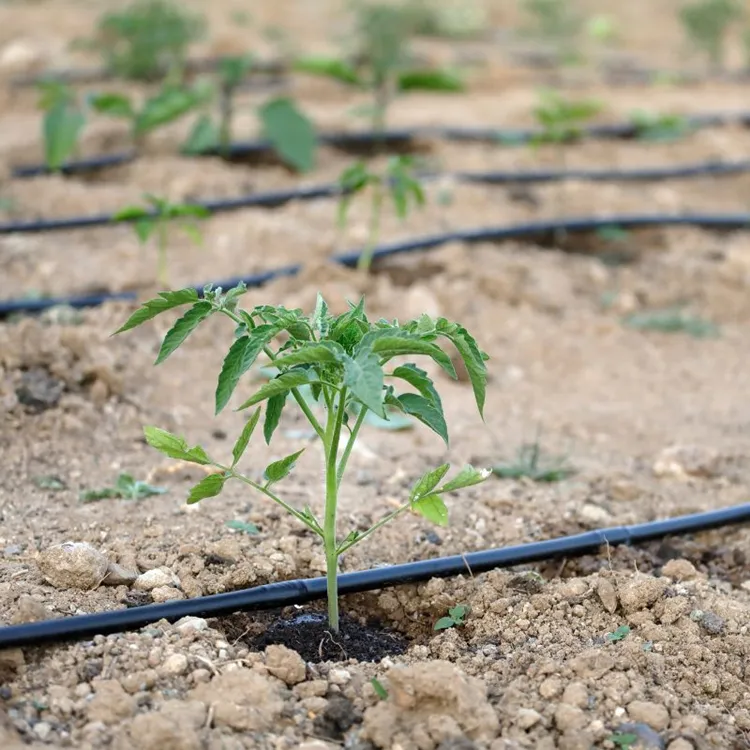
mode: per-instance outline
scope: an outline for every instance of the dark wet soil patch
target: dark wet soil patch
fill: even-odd
[[[404,654],[409,643],[403,635],[393,632],[372,621],[365,624],[347,615],[341,615],[340,633],[334,633],[329,629],[326,614],[313,612],[289,618],[276,619],[264,632],[248,640],[248,645],[258,650],[263,650],[269,645],[283,645],[298,652],[305,661],[316,663],[324,661],[341,661],[349,659],[376,663],[386,656]]]

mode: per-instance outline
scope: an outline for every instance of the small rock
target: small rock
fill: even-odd
[[[195,728],[182,724],[171,717],[158,713],[148,713],[139,715],[132,720],[128,729],[133,746],[139,750],[201,750],[203,744]]]
[[[89,722],[100,722],[106,725],[116,724],[123,720],[132,716],[136,711],[137,706],[135,698],[127,694],[119,682],[115,680],[100,680],[93,683],[95,694],[86,707]]]
[[[33,726],[33,730],[35,734],[40,740],[45,741],[49,737],[52,732],[52,727],[49,723],[44,721],[40,721]]]
[[[131,585],[138,579],[138,574],[125,568],[116,563],[110,562],[105,577],[102,582],[103,585],[110,585],[114,586],[125,585]]]
[[[52,546],[40,552],[37,558],[37,564],[44,578],[52,585],[60,589],[74,589],[89,590],[98,587],[107,573],[109,561],[103,554],[89,544],[81,542],[66,542],[62,544]]]
[[[636,747],[640,750],[664,750],[665,746],[664,741],[656,731],[646,724],[638,723],[627,723],[619,726],[616,730],[618,734],[629,734],[634,735],[637,739]]]
[[[169,586],[161,586],[154,588],[151,592],[152,601],[159,603],[174,600],[181,600],[185,598],[184,594],[177,589]]]
[[[559,730],[564,733],[571,733],[581,730],[588,722],[587,716],[581,708],[562,703],[557,706],[554,716],[556,725]]]
[[[582,519],[592,524],[601,524],[608,523],[612,518],[611,514],[605,509],[598,505],[591,503],[585,503],[580,509],[579,514]]]
[[[176,676],[184,674],[187,672],[189,663],[187,657],[181,653],[173,653],[165,659],[159,670],[162,675]]]
[[[23,372],[21,378],[21,383],[15,392],[20,403],[28,407],[35,412],[41,412],[57,405],[66,385],[62,381],[54,377],[45,368],[32,368]]]
[[[597,583],[597,594],[604,607],[607,612],[612,613],[616,611],[618,602],[615,588],[609,580],[605,578],[600,578]]]
[[[28,595],[23,595],[17,600],[16,609],[11,618],[11,624],[20,624],[47,620],[52,618],[52,613],[38,600]]]
[[[0,51],[0,69],[6,72],[28,72],[44,65],[44,55],[38,46],[28,40],[19,39],[10,42],[2,47]]]
[[[654,730],[663,731],[669,726],[670,718],[668,709],[663,705],[647,701],[634,701],[627,705],[628,714],[635,722],[646,724]]]
[[[208,629],[208,624],[205,619],[197,617],[188,616],[181,619],[175,623],[174,627],[181,635],[185,635],[204,631]]]
[[[663,624],[671,624],[675,622],[684,614],[689,610],[689,600],[683,596],[676,596],[664,601],[662,611],[659,617],[659,621]]]
[[[351,679],[351,673],[345,669],[333,669],[329,671],[328,679],[329,683],[340,686],[348,683]]]
[[[324,680],[310,680],[310,681],[299,683],[293,689],[293,694],[299,699],[304,699],[310,697],[321,697],[326,695],[328,691],[328,683]]]
[[[720,474],[720,456],[716,451],[700,446],[671,446],[660,453],[655,462],[653,468],[654,474],[659,477],[670,477],[680,479],[691,477],[713,478]]]
[[[133,584],[133,588],[144,591],[151,591],[156,588],[163,587],[174,587],[179,586],[179,580],[175,574],[169,569],[164,567],[149,570],[137,576]]]
[[[724,619],[715,613],[708,611],[704,611],[698,619],[698,621],[702,628],[708,633],[712,635],[719,635],[724,631],[725,625]]]
[[[563,693],[561,700],[562,703],[578,707],[579,708],[585,708],[588,704],[588,691],[585,685],[581,682],[574,682],[567,685]]]
[[[289,687],[295,685],[304,681],[306,676],[306,666],[304,660],[297,652],[282,645],[271,645],[266,648],[265,653],[266,658],[265,663],[269,673],[286,683]]]
[[[694,565],[686,559],[674,559],[669,561],[663,566],[662,571],[663,575],[678,581],[691,580],[697,577],[698,573]]]
[[[563,688],[562,686],[562,682],[558,676],[550,676],[543,681],[539,686],[538,690],[541,697],[546,699],[550,699],[560,694]]]
[[[619,599],[624,611],[629,614],[652,606],[662,595],[667,587],[667,580],[645,576],[638,576],[618,588]]]
[[[516,715],[516,723],[522,730],[527,731],[539,722],[542,718],[541,714],[532,709],[521,708]]]
[[[695,750],[694,745],[688,740],[684,738],[677,738],[668,744],[667,750]]]
[[[211,673],[206,669],[201,668],[195,670],[191,673],[190,678],[193,684],[197,684],[208,683],[211,678]]]
[[[614,659],[607,653],[599,649],[589,649],[582,652],[569,662],[570,666],[579,677],[589,680],[598,680],[605,674],[614,668],[615,664]]]

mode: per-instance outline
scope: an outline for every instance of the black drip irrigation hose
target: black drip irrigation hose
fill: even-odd
[[[450,242],[496,242],[521,238],[551,241],[561,233],[590,233],[604,228],[637,229],[652,227],[690,226],[718,231],[730,231],[750,228],[750,214],[729,214],[723,215],[698,214],[692,215],[615,215],[609,217],[556,219],[504,226],[455,231],[425,236],[379,246],[372,254],[372,260],[433,249]],[[77,308],[94,307],[114,300],[133,300],[137,298],[137,292],[121,292],[26,300],[20,299],[0,302],[0,318],[13,314],[34,313],[62,305]],[[276,279],[297,275],[302,268],[302,264],[294,264],[250,275],[203,283],[193,287],[200,295],[208,284],[228,290],[243,282],[248,288],[256,288]],[[332,256],[331,260],[348,267],[355,267],[363,251],[358,249]]]
[[[420,179],[425,182],[445,179],[468,183],[493,185],[512,184],[528,184],[574,180],[601,182],[608,181],[623,182],[652,181],[736,175],[750,171],[750,159],[731,162],[711,161],[671,167],[639,168],[630,170],[610,169],[599,170],[579,169],[551,170],[432,173],[421,174]],[[337,183],[239,196],[234,198],[197,201],[193,202],[214,213],[224,212],[252,207],[275,208],[293,201],[302,201],[341,196],[342,191]],[[0,223],[0,234],[23,233],[33,233],[90,228],[119,223],[111,213],[88,216],[54,219]]]
[[[643,543],[672,535],[686,535],[750,521],[750,503],[727,508],[628,526],[611,527],[560,538],[433,559],[339,575],[339,594],[344,595],[421,582],[438,577],[450,577],[466,574],[473,575],[495,569],[522,565],[546,560],[577,557],[597,553],[601,547]],[[240,611],[258,611],[303,604],[326,597],[326,578],[319,577],[279,582],[233,592],[103,613],[75,616],[0,628],[0,648],[39,646],[46,643],[85,639],[93,636],[136,630],[163,619],[173,622],[188,616],[208,618],[224,616]]]
[[[317,139],[318,144],[346,151],[372,149],[408,149],[421,140],[442,140],[460,142],[491,143],[509,146],[520,146],[528,144],[540,136],[542,131],[536,128],[523,129],[484,128],[444,126],[395,129],[385,131],[339,132],[320,134]],[[75,175],[123,165],[135,160],[139,155],[134,151],[111,154],[70,162],[62,166],[59,171],[65,175]],[[272,143],[265,139],[233,143],[227,154],[222,155],[215,149],[191,155],[199,157],[222,157],[231,160],[272,157],[274,153]],[[582,129],[578,140],[595,139],[633,139],[648,131],[648,127],[631,122],[605,125],[597,125]],[[736,124],[746,127],[750,126],[750,111],[741,111],[727,114],[707,114],[684,118],[684,126],[687,131],[710,127],[726,126]],[[48,174],[51,170],[44,164],[16,166],[12,171],[13,178],[28,178]]]

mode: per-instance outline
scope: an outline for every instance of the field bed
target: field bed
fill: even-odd
[[[548,232],[495,241],[442,243],[432,249],[380,258],[368,275],[331,260],[367,242],[368,202],[354,200],[346,228],[336,228],[336,195],[215,213],[204,222],[201,247],[175,233],[167,251],[172,288],[301,265],[299,273],[248,291],[242,306],[270,303],[311,310],[320,291],[338,314],[364,293],[371,318],[409,319],[425,313],[460,321],[490,356],[485,423],[472,410],[471,385],[428,368],[442,394],[451,448],[424,430],[364,427],[341,490],[341,523],[369,525],[402,503],[417,476],[439,463],[516,466],[521,446],[537,443],[554,468],[558,456],[574,471],[555,483],[497,476],[448,498],[450,525],[441,529],[410,513],[342,557],[343,574],[738,506],[749,501],[750,461],[747,343],[750,337],[750,227],[743,226],[750,175],[744,172],[636,180],[596,180],[576,172],[652,170],[744,161],[750,152],[750,130],[731,124],[695,130],[671,142],[584,139],[561,148],[423,139],[414,153],[439,177],[425,181],[426,205],[403,221],[384,211],[380,246],[455,232],[547,222]],[[68,643],[0,650],[0,745],[11,750],[34,747],[128,750],[204,750],[357,748],[539,750],[747,748],[750,735],[750,540],[747,527],[731,526],[571,557],[346,595],[341,603],[352,637],[333,645],[313,627],[285,637],[292,650],[267,645],[287,617],[325,612],[323,603],[150,626]],[[0,234],[0,300],[38,300],[41,314],[0,319],[0,625],[12,625],[199,597],[325,575],[323,551],[312,533],[237,483],[197,505],[185,505],[187,489],[204,476],[200,468],[164,458],[143,442],[143,424],[159,425],[226,458],[245,419],[230,408],[213,417],[216,377],[232,336],[232,326],[211,318],[158,369],[152,366],[168,323],[160,318],[126,335],[110,336],[134,310],[133,300],[113,300],[79,310],[44,304],[49,298],[126,293],[145,300],[154,289],[154,249],[140,246],[128,225]],[[301,176],[275,163],[185,157],[175,151],[185,129],[180,124],[156,135],[146,154],[134,162],[86,174],[10,177],[2,183],[2,224],[110,214],[151,191],[178,201],[216,201],[332,185],[354,156],[324,145],[311,172]],[[544,71],[520,68],[490,34],[478,41],[420,40],[419,53],[442,62],[481,57],[465,94],[415,94],[398,99],[389,117],[391,128],[527,128]],[[338,3],[284,0],[259,10],[250,30],[227,20],[244,4],[223,0],[210,6],[211,35],[195,49],[207,58],[255,45],[264,60],[276,51],[258,32],[263,23],[279,23],[306,50],[328,50],[345,26]],[[746,89],[730,80],[692,85],[607,87],[594,67],[574,74],[569,94],[602,99],[600,123],[622,122],[637,108],[688,115],[740,112]],[[0,49],[18,39],[45,49],[42,68],[93,68],[96,60],[65,45],[92,25],[90,6],[77,0],[4,5]],[[625,51],[652,67],[681,68],[677,2],[582,3],[583,10],[617,16]],[[258,477],[268,462],[307,448],[284,488],[294,505],[322,508],[321,445],[298,415],[286,409],[271,447],[255,437],[241,468]],[[161,570],[167,584],[150,592],[124,582],[80,588],[52,584],[41,572],[48,549],[68,541],[88,543],[127,573]],[[36,92],[11,86],[11,78],[41,72],[34,67],[1,71],[0,170],[40,162]],[[323,132],[357,129],[347,111],[362,99],[332,83],[292,75],[284,84]],[[735,216],[730,228],[667,225],[555,232],[556,221],[629,216]],[[146,499],[82,502],[80,493],[112,486],[122,472],[165,491]],[[127,149],[127,133],[106,122],[86,132],[82,157]],[[448,175],[487,172],[568,172],[567,178],[483,184]],[[487,2],[490,28],[506,31],[519,20],[506,4]],[[465,624],[436,632],[433,625],[457,604],[469,607]],[[253,369],[240,384],[241,399],[264,376]],[[256,138],[250,117],[236,124],[243,138]],[[231,529],[227,523],[255,524],[256,534]],[[242,91],[249,104],[264,94]]]

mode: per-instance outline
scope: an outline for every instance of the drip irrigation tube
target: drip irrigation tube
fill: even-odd
[[[526,145],[542,133],[538,128],[520,129],[486,128],[443,126],[394,129],[383,132],[368,131],[327,133],[318,135],[318,143],[345,151],[380,148],[401,149],[412,147],[420,140],[443,140],[460,142],[493,143],[507,146]],[[132,162],[138,156],[136,152],[131,151],[115,154],[95,157],[67,163],[59,169],[65,176],[95,171]],[[632,139],[647,131],[645,127],[632,122],[598,125],[583,129],[579,140],[592,139]],[[685,118],[685,128],[689,130],[738,124],[744,127],[750,126],[750,111],[740,111],[733,113],[699,115]],[[227,157],[230,161],[245,158],[265,158],[273,156],[274,151],[270,140],[260,140],[233,143]],[[17,166],[11,171],[14,178],[27,178],[51,173],[45,164]],[[194,156],[215,157],[221,155],[215,150],[210,150]]]
[[[558,233],[594,232],[603,228],[635,229],[653,227],[690,226],[719,231],[728,231],[750,228],[750,214],[736,214],[716,215],[706,214],[684,215],[620,215],[592,218],[553,219],[529,223],[447,232],[381,245],[372,253],[373,260],[414,252],[429,250],[451,242],[495,242],[520,238],[532,238],[542,241],[553,240]],[[0,318],[13,314],[38,312],[61,305],[79,308],[95,306],[114,300],[131,300],[137,297],[136,292],[123,292],[29,300],[19,299],[0,302]],[[275,279],[297,275],[302,267],[300,263],[249,275],[210,282],[213,286],[228,289],[243,283],[250,288],[262,286]],[[333,261],[349,267],[355,267],[363,250],[358,249],[332,256]],[[193,286],[200,293],[209,282]]]
[[[339,575],[339,591],[341,595],[369,591],[428,580],[435,577],[450,577],[465,574],[473,575],[495,569],[566,557],[578,557],[596,552],[604,545],[614,546],[647,542],[671,535],[685,535],[750,521],[750,504],[628,526],[611,527],[560,538],[433,559]],[[326,597],[326,578],[320,577],[279,582],[234,592],[96,614],[74,616],[27,624],[0,628],[0,648],[37,646],[45,643],[88,638],[97,635],[136,630],[162,619],[173,622],[187,616],[216,617],[228,615],[238,611],[259,611],[306,603]]]
[[[567,180],[632,182],[726,176],[750,172],[750,159],[732,162],[711,161],[670,167],[642,168],[629,170],[609,169],[599,170],[577,169],[553,170],[469,172],[447,173],[426,173],[419,176],[425,182],[446,179],[469,183],[494,185],[509,184],[532,184]],[[253,207],[275,208],[293,201],[303,201],[338,196],[342,193],[339,184],[330,184],[264,193],[258,193],[226,199],[194,201],[199,205],[214,213]],[[110,213],[89,216],[54,219],[0,223],[0,234],[19,233],[32,233],[89,228],[119,223]]]

